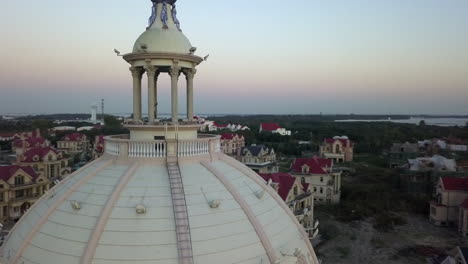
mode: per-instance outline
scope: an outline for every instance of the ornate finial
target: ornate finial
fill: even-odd
[[[152,13],[149,19],[148,24],[148,28],[150,28],[156,20],[157,16],[157,2],[156,0],[152,0],[153,4],[152,9]]]
[[[167,5],[165,1],[163,1],[163,4],[161,14],[161,21],[163,24],[163,29],[168,29],[167,22],[168,18],[167,13]]]
[[[176,6],[174,3],[172,6],[172,16],[173,20],[179,31],[183,31],[181,29],[179,20],[177,18],[177,13]]]

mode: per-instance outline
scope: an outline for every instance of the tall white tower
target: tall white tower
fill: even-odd
[[[95,103],[91,105],[91,117],[90,121],[94,124],[98,123],[97,122],[97,117],[98,105]]]

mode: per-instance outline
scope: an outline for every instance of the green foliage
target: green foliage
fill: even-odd
[[[383,212],[374,217],[374,221],[373,226],[376,230],[383,232],[386,232],[391,231],[397,226],[406,224],[406,220],[401,217],[395,214]]]
[[[419,126],[423,127],[427,125],[426,124],[425,120],[421,120],[419,123]]]
[[[52,120],[38,119],[37,120],[33,120],[31,124],[33,129],[39,129],[41,133],[41,135],[47,135],[49,129],[54,127],[54,124]]]
[[[337,247],[336,250],[340,255],[341,256],[339,257],[344,259],[348,257],[351,252],[351,249],[348,247]]]
[[[111,128],[120,128],[122,126],[120,121],[115,117],[110,115],[106,115],[104,118],[104,122],[106,127]]]
[[[338,228],[336,225],[329,223],[324,223],[326,224],[321,224],[320,228],[320,232],[321,236],[324,240],[331,240],[337,237],[340,233]]]

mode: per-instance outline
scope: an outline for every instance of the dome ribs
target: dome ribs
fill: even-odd
[[[201,164],[220,181],[231,194],[242,209],[251,223],[255,230],[264,248],[269,259],[270,263],[275,263],[279,259],[276,255],[275,251],[270,240],[258,219],[252,209],[245,200],[237,189],[218,169],[211,165],[211,163],[207,161],[202,161]]]
[[[273,188],[268,187],[263,179],[258,175],[243,164],[232,158],[228,156],[224,155],[220,155],[220,159],[243,173],[255,182],[257,183],[265,189],[267,193],[271,195],[278,203],[282,207],[286,213],[292,220],[298,228],[307,247],[310,252],[315,253],[310,256],[312,264],[318,264],[320,263],[317,258],[314,250],[306,232],[303,227],[299,222],[292,212],[284,202],[280,196],[275,192]]]
[[[193,255],[192,242],[191,237],[185,193],[183,183],[179,166],[177,162],[168,162],[167,167],[169,176],[171,192],[172,201],[174,214],[176,230],[177,245],[178,249],[179,261],[180,264],[194,264]]]
[[[58,200],[53,203],[30,232],[29,232],[27,236],[22,243],[20,248],[18,250],[10,264],[19,264],[22,255],[24,251],[30,243],[36,234],[43,226],[45,224],[52,213],[54,213],[60,205],[68,199],[76,190],[87,182],[100,172],[113,163],[110,159],[97,168],[91,173],[81,179],[77,182]],[[73,178],[74,174],[68,176],[66,180],[55,186],[56,187],[48,192],[53,192],[55,188],[59,188],[65,184],[68,181]],[[83,168],[83,169],[88,168],[103,160],[96,160]],[[40,201],[44,199],[49,199],[50,195],[45,195],[35,204],[39,204]],[[30,212],[34,209],[35,205],[27,211]],[[12,233],[19,224],[18,222],[14,229],[9,233]],[[23,216],[24,220],[27,217]]]
[[[140,162],[135,162],[120,178],[118,184],[116,185],[112,194],[107,201],[103,210],[100,215],[95,227],[94,231],[90,239],[87,244],[85,251],[81,259],[81,264],[86,264],[93,263],[93,259],[100,240],[105,228],[107,222],[119,197],[122,192],[134,175],[136,171],[140,165]]]

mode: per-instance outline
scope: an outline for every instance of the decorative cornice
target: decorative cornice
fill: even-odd
[[[194,63],[198,66],[202,61],[203,63],[203,58],[193,55],[188,54],[172,53],[130,53],[123,56],[123,58],[129,63],[131,63],[138,60],[157,59],[168,59],[173,60],[186,61]]]

